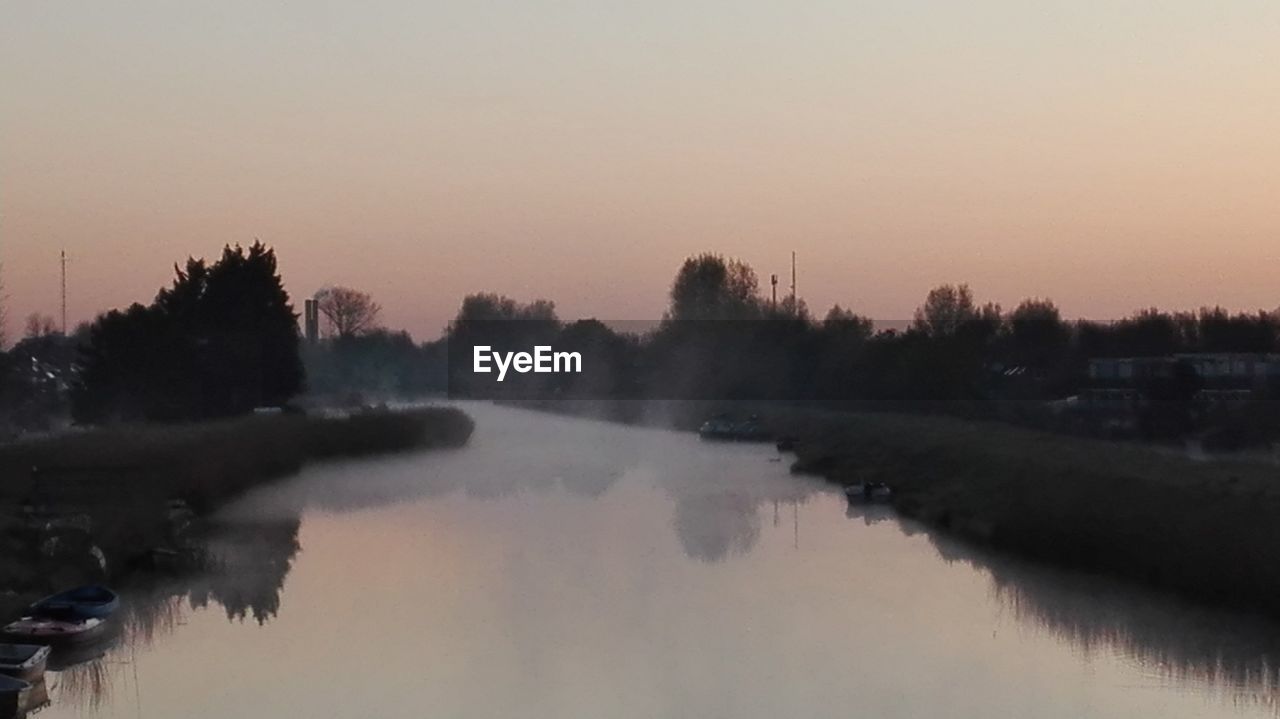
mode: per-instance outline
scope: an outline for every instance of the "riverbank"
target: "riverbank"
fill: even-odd
[[[787,412],[784,423],[798,438],[794,470],[821,475],[838,484],[864,480],[888,482],[895,490],[894,505],[905,514],[999,548],[1063,566],[1121,576],[1209,602],[1246,607],[1280,615],[1280,468],[1255,461],[1199,460],[1147,446],[1074,438],[998,425],[945,418],[890,415],[810,416]]]
[[[0,447],[0,567],[0,609],[23,605],[28,599],[63,585],[111,579],[154,569],[155,556],[171,557],[180,552],[188,525],[255,486],[297,473],[307,462],[430,448],[459,447],[467,442],[475,426],[466,414],[454,408],[440,407],[398,411],[363,412],[342,417],[269,415],[181,425],[116,427],[79,432]]]
[[[1280,618],[1280,466],[1256,459],[1194,458],[1165,447],[1073,437],[993,423],[947,417],[825,411],[756,403],[731,406],[694,403],[634,403],[539,404],[537,408],[604,419],[693,429],[699,417],[726,410],[740,417],[752,412],[776,435],[796,438],[794,471],[821,476],[836,484],[878,480],[893,486],[895,507],[905,515],[1005,551],[1065,567],[1134,580],[1205,602],[1257,610]]]

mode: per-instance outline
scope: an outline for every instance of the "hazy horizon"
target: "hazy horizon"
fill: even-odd
[[[818,314],[836,302],[875,318],[907,318],[935,284],[968,282],[979,299],[1011,306],[1024,296],[1052,297],[1068,317],[1114,318],[1144,307],[1274,309],[1277,305],[1280,85],[1280,5],[1134,2],[1121,7],[988,1],[964,7],[942,2],[773,4],[760,1],[628,4],[511,2],[442,7],[392,1],[350,7],[232,2],[199,8],[156,1],[80,6],[15,1],[0,8],[0,254],[13,336],[31,311],[58,315],[58,251],[70,254],[69,320],[74,324],[109,308],[149,301],[187,255],[214,257],[223,245],[261,240],[276,248],[294,302],[328,284],[369,290],[384,307],[384,324],[433,338],[469,292],[553,299],[565,318],[650,319],[661,315],[670,281],[684,257],[706,250],[741,258],[786,290],[791,250],[799,254],[800,294]]]

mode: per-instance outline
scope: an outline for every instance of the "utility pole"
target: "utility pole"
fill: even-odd
[[[67,256],[64,248],[60,253],[61,276],[61,330],[63,337],[67,337],[67,277],[66,273],[67,263]]]

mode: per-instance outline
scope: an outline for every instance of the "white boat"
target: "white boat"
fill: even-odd
[[[31,644],[60,644],[91,642],[105,634],[106,625],[104,620],[96,618],[77,620],[66,620],[42,617],[26,617],[5,626],[2,631],[5,638]]]

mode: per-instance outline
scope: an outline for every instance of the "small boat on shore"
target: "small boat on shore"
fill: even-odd
[[[844,492],[849,502],[888,502],[892,497],[892,489],[886,484],[882,482],[861,482],[844,486]]]
[[[80,644],[94,641],[104,635],[107,623],[102,619],[94,618],[71,620],[28,616],[7,625],[0,632],[5,638],[24,643],[49,645]]]
[[[44,674],[51,650],[49,646],[34,644],[16,644],[0,643],[0,674],[27,681],[34,681]]]
[[[6,676],[0,676],[0,716],[5,717],[21,716],[27,709],[32,687],[30,683],[26,681]]]
[[[96,619],[106,619],[119,608],[119,597],[114,591],[102,585],[90,585],[69,590],[55,594],[35,602],[28,610],[29,615],[37,617],[46,617],[71,620]]]

